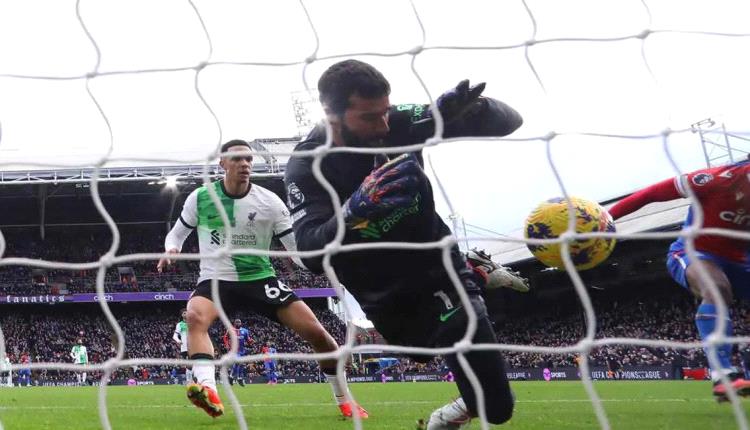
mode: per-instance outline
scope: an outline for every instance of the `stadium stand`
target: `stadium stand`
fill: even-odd
[[[593,299],[597,318],[597,337],[636,336],[645,338],[693,341],[697,339],[693,324],[694,302],[665,274],[664,255],[669,241],[620,241],[607,263],[581,274]],[[27,185],[1,189],[9,210],[0,217],[0,227],[8,245],[3,257],[23,257],[72,262],[96,261],[110,246],[111,234],[98,215],[83,184]],[[574,345],[586,330],[579,301],[565,272],[545,268],[517,244],[493,250],[496,258],[531,279],[532,291],[526,295],[507,290],[488,292],[486,299],[501,343],[552,346]],[[34,361],[69,362],[68,351],[81,330],[88,344],[91,362],[102,362],[113,355],[111,333],[98,305],[65,303],[52,305],[4,304],[0,320],[12,362],[17,362],[18,355],[28,350]],[[170,220],[177,218],[174,209],[199,182],[183,183],[176,192],[148,183],[102,183],[102,199],[117,223],[122,236],[117,255],[161,251]],[[126,335],[126,357],[176,358],[178,353],[170,338],[181,303],[177,302],[111,303]],[[0,268],[0,299],[11,296],[94,292],[95,271],[37,270],[28,267],[4,266]],[[134,276],[122,276],[119,265],[108,270],[105,282],[106,293],[191,291],[197,278],[198,262],[180,261],[163,274],[156,273],[154,260],[127,263]],[[676,377],[682,367],[705,367],[706,361],[703,351],[613,345],[591,351],[592,366],[667,366],[673,368]],[[309,352],[308,347],[289,331],[257,316],[242,313],[235,315],[247,322],[258,347],[268,341],[284,352]],[[572,354],[506,353],[510,369],[575,367],[579,358]],[[329,288],[328,278],[313,275],[294,266],[288,259],[271,259],[281,280],[293,288]],[[633,220],[633,231],[677,229],[672,213],[684,209],[680,204]],[[409,372],[442,372],[446,369],[439,358],[421,364],[410,358],[400,357],[396,364],[377,370],[395,374]],[[119,369],[114,378],[165,378],[174,370],[166,365]],[[323,308],[322,300],[312,305],[328,330],[342,343],[345,330],[340,318]],[[281,362],[281,375],[317,375],[316,362]],[[382,340],[376,331],[360,330],[355,337],[359,344],[372,344],[375,352]],[[351,362],[350,375],[363,375],[374,370],[362,364],[363,356]],[[69,374],[45,369],[34,376],[46,380],[64,380]],[[222,329],[217,323],[210,332],[220,352]],[[262,184],[284,197],[279,181],[268,180]],[[750,314],[746,305],[739,305],[733,310],[744,322]],[[184,252],[197,252],[194,234],[186,244]],[[749,355],[745,346],[736,347],[736,363],[741,363],[740,355]],[[249,376],[259,375],[262,367],[250,366]],[[739,333],[747,333],[746,322],[735,329]],[[38,205],[40,198],[47,199],[44,208]]]
[[[105,253],[111,242],[111,234],[105,226],[76,226],[72,228],[50,228],[44,240],[38,238],[38,233],[31,228],[3,230],[8,246],[5,257],[24,257],[57,261],[80,262],[95,261]],[[28,267],[4,266],[0,268],[0,295],[34,295],[56,293],[62,290],[71,293],[93,292],[97,271],[69,271],[65,270],[39,271],[40,275],[35,279],[34,270]],[[104,287],[107,292],[150,291],[191,291],[195,286],[199,270],[198,261],[182,261],[172,266],[164,273],[156,272],[156,261],[139,261],[126,264],[134,270],[135,278],[123,278],[115,267],[109,269]],[[164,225],[143,224],[122,226],[119,254],[163,252]],[[273,258],[272,262],[280,279],[292,288],[325,288],[331,286],[326,277],[311,274],[296,266],[288,259]],[[196,236],[192,234],[185,246],[184,252],[197,252]]]
[[[82,333],[90,352],[90,362],[99,363],[114,355],[112,332],[95,304],[10,305],[0,318],[9,355],[14,362],[24,352],[30,352],[33,361],[68,362],[70,347]],[[697,337],[692,325],[693,304],[687,295],[662,294],[658,295],[638,296],[615,300],[597,301],[599,338],[635,335],[645,338],[685,341],[695,341]],[[181,303],[112,304],[113,311],[125,333],[126,343],[126,357],[176,358],[179,352],[170,339]],[[571,308],[545,308],[523,318],[508,318],[495,324],[499,339],[504,343],[556,346],[573,345],[584,333],[583,317]],[[611,361],[623,366],[672,366],[676,372],[683,367],[705,367],[706,359],[701,349],[682,350],[631,346],[610,346],[593,350],[590,356],[593,366],[606,366]],[[254,342],[250,352],[257,353],[266,342],[270,342],[281,352],[311,352],[310,348],[288,329],[255,315],[240,312],[231,314],[231,318],[241,318],[251,332]],[[507,353],[506,357],[511,368],[555,368],[576,366],[576,354]],[[390,374],[409,372],[440,372],[446,370],[441,359],[435,359],[423,364],[402,356],[397,364],[385,370]],[[112,379],[134,378],[138,379],[169,378],[172,370],[170,366],[148,366],[137,368],[119,369]],[[280,374],[287,376],[318,375],[318,367],[315,361],[280,361]],[[314,311],[323,324],[340,343],[344,341],[345,327],[338,317],[328,310],[319,308]],[[47,381],[63,380],[70,375],[54,370],[35,372],[35,378]],[[220,353],[224,328],[217,322],[210,333]],[[358,343],[380,344],[378,333],[369,332],[357,336]],[[367,374],[368,369],[356,360],[349,370],[350,375]],[[733,312],[747,322],[750,310],[747,306],[736,306]],[[262,375],[262,362],[257,362],[248,367],[250,377]],[[738,364],[745,348],[736,349]],[[745,322],[738,330],[749,329]]]
[[[69,304],[54,305],[15,306],[6,310],[0,319],[6,339],[6,348],[12,362],[17,362],[17,358],[24,352],[29,352],[33,362],[70,362],[69,352],[76,339],[82,338],[89,351],[89,358],[92,363],[101,363],[115,354],[113,333],[97,305]],[[125,335],[126,357],[179,358],[179,349],[172,340],[172,335],[182,304],[174,303],[148,303],[144,304],[113,304],[112,309]],[[239,312],[230,315],[231,319],[240,318],[250,330],[254,342],[250,349],[251,354],[260,353],[260,347],[268,342],[275,346],[279,352],[302,352],[311,353],[312,349],[295,334],[284,327],[259,316]],[[148,366],[136,368],[120,368],[112,379],[144,378],[145,373],[151,378],[168,378],[173,367],[169,366]],[[318,364],[314,361],[283,361],[279,362],[279,373],[286,376],[318,375]],[[316,315],[338,342],[344,342],[345,326],[337,316],[325,309],[315,309]],[[68,373],[54,370],[43,370],[35,373],[35,379],[50,381],[60,380],[69,377]],[[221,339],[226,330],[218,322],[210,329],[210,334],[217,348],[217,355],[224,352]],[[249,376],[259,375],[262,370],[262,362],[249,366]],[[91,378],[99,378],[101,374],[93,373]]]

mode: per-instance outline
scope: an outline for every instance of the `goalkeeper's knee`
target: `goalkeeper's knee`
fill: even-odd
[[[496,425],[504,423],[510,420],[513,413],[515,401],[515,396],[512,390],[510,392],[510,398],[497,399],[497,401],[492,404],[486,406],[487,419],[489,423]]]

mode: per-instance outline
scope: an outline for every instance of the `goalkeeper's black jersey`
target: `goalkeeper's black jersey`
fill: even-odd
[[[414,294],[416,289],[430,288],[434,290],[451,288],[439,248],[426,251],[382,249],[338,253],[332,257],[331,262],[340,281],[357,299],[367,313],[408,305],[409,296]],[[313,158],[309,156],[292,156],[287,164],[285,178],[288,202],[294,223],[293,227],[299,251],[320,250],[334,239],[337,226],[331,197],[322,185],[314,178],[312,167]],[[344,244],[382,242],[405,242],[420,243],[437,241],[450,234],[450,230],[435,211],[432,189],[429,185],[418,204],[394,212],[382,220],[371,221],[345,230]],[[483,98],[479,109],[461,123],[445,130],[444,136],[500,136],[509,134],[522,124],[521,117],[515,110],[496,100]],[[331,183],[341,203],[345,202],[374,168],[376,156],[368,154],[332,153],[324,156],[321,166],[324,177]],[[384,146],[392,147],[413,144],[424,140],[425,129],[416,131],[411,126],[426,110],[426,105],[403,105],[392,107],[389,119],[390,132]],[[321,123],[295,147],[295,151],[311,150],[325,143],[325,130]],[[451,253],[453,264],[462,277],[469,274],[463,257],[455,246]],[[322,257],[303,259],[304,264],[313,272],[322,273]],[[421,151],[416,155],[422,164]]]

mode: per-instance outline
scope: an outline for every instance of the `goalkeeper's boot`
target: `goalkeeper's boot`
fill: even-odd
[[[215,418],[221,416],[224,412],[224,407],[216,391],[208,386],[192,383],[187,386],[187,397],[195,406],[204,410],[209,415]]]
[[[355,410],[357,414],[361,419],[365,419],[369,418],[369,414],[364,408],[359,405],[355,403],[353,408],[351,402],[346,402],[339,405],[339,408],[342,414],[346,418],[352,418]]]
[[[474,270],[478,272],[485,280],[487,289],[508,288],[524,293],[530,290],[528,279],[521,277],[520,273],[498,264],[491,260],[491,256],[485,252],[475,248],[466,253],[467,260]]]
[[[456,430],[468,427],[471,417],[462,398],[459,398],[454,401],[434,411],[426,424],[421,420],[418,421],[418,429],[423,430]]]
[[[727,378],[730,380],[732,388],[737,395],[742,397],[746,397],[750,396],[750,381],[744,378],[738,372],[734,372],[727,375]],[[724,402],[729,401],[728,394],[724,385],[720,380],[714,381],[713,390],[714,398],[719,402]]]

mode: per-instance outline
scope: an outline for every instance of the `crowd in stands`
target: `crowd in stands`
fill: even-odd
[[[36,308],[32,313],[22,306],[8,306],[0,316],[0,323],[11,359],[14,363],[22,353],[29,352],[34,362],[71,362],[68,352],[78,337],[83,338],[92,363],[102,363],[115,354],[115,337],[97,305],[56,305]],[[686,342],[698,342],[694,323],[695,301],[687,295],[671,293],[595,301],[597,338],[623,337]],[[586,326],[582,312],[548,304],[537,311],[499,319],[494,326],[500,343],[565,348],[574,345],[584,336]],[[82,262],[97,261],[109,248],[111,240],[108,230],[98,227],[90,230],[51,230],[45,240],[37,239],[27,231],[3,231],[7,246],[3,257],[24,257],[51,261]],[[171,338],[179,311],[179,304],[126,305],[112,306],[125,335],[125,357],[177,358],[179,350]],[[106,292],[192,290],[199,272],[198,261],[180,261],[164,273],[157,273],[155,260],[139,260],[109,268],[105,280]],[[0,295],[30,295],[93,292],[97,270],[48,270],[41,272],[26,266],[0,266]],[[645,365],[683,367],[703,367],[708,363],[701,348],[684,349],[644,346],[607,345],[591,350],[588,356],[591,364],[597,366],[624,366]],[[242,318],[255,340],[250,353],[258,353],[265,343],[273,344],[279,352],[312,352],[309,346],[292,332],[257,315],[241,313],[229,316]],[[161,225],[123,226],[118,255],[161,251],[165,227]],[[511,368],[545,367],[549,368],[577,366],[582,358],[578,353],[507,352],[502,353]],[[328,279],[299,269],[288,259],[273,258],[272,262],[281,280],[293,288],[329,287]],[[144,378],[167,377],[173,368],[169,366],[146,365],[118,369],[113,378]],[[445,363],[439,358],[421,364],[404,357],[388,372],[445,371]],[[318,374],[317,362],[281,360],[279,364],[280,375],[287,376]],[[331,311],[318,310],[315,314],[341,344],[345,339],[345,327]],[[750,306],[739,304],[731,309],[737,335],[747,335],[750,330]],[[376,331],[361,331],[355,335],[356,343],[377,344],[385,342]],[[221,341],[225,329],[218,322],[209,332],[217,345],[217,354],[223,353]],[[66,372],[43,370],[37,373],[48,381],[67,376]],[[353,374],[366,374],[371,370],[354,359],[349,370]],[[249,376],[262,375],[262,361],[248,365]],[[185,245],[183,252],[198,252],[194,234]],[[135,277],[123,277],[117,269],[124,266],[132,267]]]
[[[39,312],[24,312],[25,307],[14,307],[0,317],[0,322],[6,342],[5,347],[12,362],[17,363],[22,354],[29,353],[33,362],[48,362],[71,363],[70,350],[77,340],[81,338],[88,351],[90,363],[101,363],[115,356],[117,341],[115,334],[103,316],[98,306],[86,306],[84,311],[80,305],[58,305]],[[173,304],[158,306],[151,304],[146,306],[128,305],[113,306],[113,311],[125,337],[125,358],[179,358],[179,345],[172,340],[175,326],[179,318],[179,307]],[[268,344],[274,346],[278,352],[296,352],[313,353],[312,349],[293,332],[274,322],[254,314],[238,312],[229,314],[231,319],[240,318],[250,331],[253,342],[249,347],[249,354],[259,354],[262,346]],[[145,365],[117,369],[112,379],[129,378],[144,379],[144,374],[151,378],[168,378],[173,366]],[[317,361],[304,361],[278,360],[278,373],[283,376],[315,375],[319,373]],[[345,326],[338,317],[328,310],[315,309],[315,313],[320,321],[338,342],[343,343],[345,335]],[[227,330],[217,321],[209,331],[214,343],[217,358],[226,351],[221,340]],[[67,371],[43,370],[38,373],[39,378],[50,381],[71,377]],[[263,362],[253,362],[248,367],[249,377],[263,374]],[[91,378],[99,378],[100,372],[90,372]],[[77,308],[75,312],[69,312],[73,307]]]
[[[78,338],[82,338],[89,351],[91,363],[101,363],[115,355],[116,337],[96,305],[92,305],[35,306],[35,312],[29,312],[25,306],[8,307],[0,318],[8,352],[13,362],[24,352],[29,352],[34,362],[71,362],[69,355],[72,346]],[[630,337],[687,342],[698,341],[693,323],[694,305],[686,295],[645,301],[634,300],[607,303],[597,307],[597,337]],[[177,358],[179,350],[171,338],[179,312],[179,304],[113,305],[113,310],[125,337],[125,357]],[[584,334],[584,324],[581,314],[566,315],[532,315],[520,318],[510,318],[495,326],[501,343],[558,347],[573,346]],[[646,365],[682,367],[702,367],[707,365],[705,354],[700,348],[682,349],[659,347],[608,345],[592,350],[589,357],[593,366],[606,366],[614,362],[619,366]],[[252,354],[259,353],[261,347],[267,344],[275,346],[279,352],[312,352],[311,348],[290,330],[257,315],[239,312],[230,314],[230,318],[240,318],[250,330],[254,341],[249,350]],[[504,352],[510,368],[545,367],[549,368],[577,366],[581,355],[574,353],[549,354],[526,352]],[[443,372],[448,369],[439,357],[422,364],[403,356],[398,363],[386,369],[387,373],[422,372]],[[118,369],[113,378],[169,378],[172,366],[144,365]],[[318,375],[318,366],[315,361],[280,360],[278,364],[280,376]],[[315,314],[339,343],[344,343],[346,326],[331,311],[318,309]],[[734,307],[737,334],[747,334],[750,308],[743,305]],[[217,356],[225,352],[221,339],[226,331],[218,322],[209,330],[216,346]],[[372,330],[359,332],[355,337],[358,343],[382,343],[382,338]],[[372,373],[371,369],[355,358],[348,369],[350,374],[357,375]],[[37,374],[48,381],[69,376],[66,372],[43,370]],[[261,361],[248,364],[248,376],[263,376]],[[91,376],[96,379],[100,374],[93,372]]]
[[[623,301],[595,304],[597,328],[596,339],[622,337],[685,342],[700,342],[694,321],[696,305],[687,293],[674,290],[677,294],[660,295]],[[561,316],[547,314],[507,320],[495,326],[499,341],[503,343],[558,347],[574,346],[585,334],[584,316],[582,312]],[[611,361],[621,366],[647,365],[685,367],[703,367],[708,364],[703,350],[699,348],[683,349],[643,346],[608,345],[592,349],[588,357],[592,365],[605,366]],[[524,352],[505,353],[511,367],[555,367],[576,366],[580,357],[577,353],[551,354]],[[736,334],[747,334],[749,329],[750,307],[746,304],[737,304],[732,309]],[[738,351],[735,362],[741,362]]]
[[[108,250],[112,240],[108,228],[99,226],[87,228],[79,227],[69,230],[57,228],[48,231],[44,240],[38,238],[38,232],[27,229],[22,230],[10,229],[3,231],[7,246],[3,257],[19,257],[71,263],[96,262]],[[117,264],[108,269],[105,278],[105,291],[109,293],[116,292],[159,291],[190,291],[195,287],[199,272],[199,262],[195,260],[180,260],[162,273],[156,272],[156,260],[140,260]],[[97,270],[34,269],[27,266],[1,266],[0,271],[0,295],[23,295],[66,294],[94,292]],[[117,255],[121,256],[130,254],[162,252],[165,229],[164,225],[132,225],[121,226],[121,235]],[[292,288],[320,288],[331,287],[326,276],[315,275],[296,266],[288,258],[271,258],[272,263],[280,280]],[[191,235],[183,249],[183,253],[198,253],[196,235]],[[132,267],[134,276],[122,276],[117,268]]]

